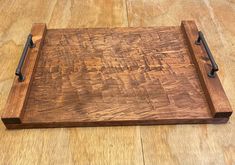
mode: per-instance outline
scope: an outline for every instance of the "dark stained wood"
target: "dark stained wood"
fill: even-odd
[[[232,109],[220,81],[218,75],[214,78],[212,78],[208,77],[207,73],[211,70],[211,65],[209,61],[210,60],[204,60],[207,58],[206,53],[206,52],[203,47],[203,45],[196,45],[195,42],[198,36],[198,30],[196,25],[194,21],[183,21],[181,25],[187,39],[190,51],[196,66],[202,86],[205,92],[207,100],[209,104],[212,111],[214,117],[229,117],[232,113]]]
[[[193,52],[189,44],[188,39],[180,26],[175,27],[122,28],[71,29],[49,29],[46,34],[34,75],[27,101],[24,107],[24,113],[21,124],[17,123],[5,123],[8,128],[27,128],[50,127],[85,126],[128,125],[135,125],[191,123],[223,123],[228,121],[227,116],[218,119],[213,118],[209,104],[204,91],[204,85],[199,79],[197,71],[197,64],[193,58]]]
[[[29,49],[27,56],[25,60],[24,65],[22,72],[25,77],[25,79],[23,82],[19,82],[17,76],[15,76],[11,90],[9,94],[5,108],[2,115],[2,121],[5,123],[21,123],[21,120],[24,113],[24,106],[30,91],[30,88],[33,77],[33,73],[35,69],[43,42],[43,39],[45,35],[46,31],[46,25],[44,24],[34,24],[31,29],[31,33],[33,36],[33,40],[36,45],[36,47],[32,49]]]
[[[204,117],[211,117],[211,114],[193,64],[192,64],[186,42],[181,31],[180,27],[165,27],[161,28],[127,28],[105,29],[81,29],[59,30],[48,30],[45,39],[45,44],[43,48],[35,74],[35,77],[25,110],[24,122],[69,122],[67,121],[80,122],[138,120],[166,119],[171,118],[178,119]]]

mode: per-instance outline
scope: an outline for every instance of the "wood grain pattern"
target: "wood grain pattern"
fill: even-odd
[[[26,57],[22,71],[23,75],[24,75],[25,79],[22,83],[18,81],[18,76],[15,76],[13,84],[4,110],[1,118],[4,123],[21,123],[22,116],[24,115],[24,107],[26,103],[28,96],[30,92],[31,83],[33,78],[34,71],[37,64],[38,58],[40,56],[40,52],[42,47],[43,41],[46,31],[46,25],[44,24],[34,24],[32,28],[31,33],[33,36],[33,41],[36,46],[32,49],[29,49]]]
[[[26,108],[24,122],[28,123],[33,122],[85,122],[139,120],[147,120],[175,118],[195,118],[199,117],[210,118],[210,113],[194,68],[190,61],[188,49],[184,46],[185,41],[179,27],[173,27],[171,28],[162,28],[158,29],[150,28],[129,29],[125,28],[109,29],[65,30],[48,30],[45,40],[45,44],[42,51],[42,56],[40,57],[31,91]]]
[[[182,20],[194,20],[199,28],[204,34],[216,61],[220,69],[218,75],[222,83],[233,109],[235,106],[235,67],[234,58],[235,53],[234,49],[235,41],[235,22],[232,20],[235,20],[235,6],[234,1],[223,1],[219,0],[215,1],[207,0],[192,1],[178,0],[179,1],[171,0],[158,1],[152,0],[127,0],[128,17],[129,25],[134,27],[141,26],[158,26],[177,25]],[[173,164],[180,165],[216,164],[227,165],[235,164],[235,124],[235,116],[232,115],[228,124],[217,126],[219,125],[187,125],[165,126],[157,126],[140,127],[140,132],[142,140],[144,163],[150,165],[162,164],[169,165]]]
[[[197,53],[189,49],[191,45],[191,31],[197,32],[196,25],[190,21],[184,21],[181,26],[170,27],[134,28],[112,28],[78,29],[48,29],[42,49],[42,53],[36,66],[32,87],[24,110],[25,114],[22,120],[22,124],[14,123],[10,123],[6,128],[17,128],[71,126],[91,126],[151,124],[197,123],[222,123],[228,121],[228,116],[221,116],[221,119],[213,120],[205,95],[197,74],[194,64],[198,65],[198,61],[190,59]],[[204,76],[200,81],[204,80],[209,78]],[[226,101],[227,98],[218,98]],[[189,25],[194,25],[191,30]],[[207,99],[211,99],[209,95]]]
[[[147,120],[166,119],[170,118],[177,119],[200,117],[210,118],[210,112],[193,65],[190,61],[189,52],[186,46],[180,27],[155,29],[157,28],[121,29],[109,29],[65,30],[48,30],[33,82],[25,110],[25,114],[23,123],[32,123],[79,122],[98,122]]]
[[[235,124],[235,116],[231,115],[229,123],[221,125],[184,125],[113,127],[71,128],[40,129],[18,130],[6,130],[4,124],[0,121],[0,164],[7,165],[48,164],[63,164],[72,165],[76,164],[111,165],[121,164],[130,165],[146,165],[167,164],[186,165],[211,164],[230,165],[235,163]],[[235,107],[235,65],[234,60],[235,30],[234,13],[235,5],[233,0],[228,1],[220,0],[215,1],[207,0],[188,1],[182,0],[175,1],[171,0],[158,1],[152,0],[127,0],[127,7],[122,0],[109,1],[101,0],[95,1],[91,0],[85,1],[57,0],[46,1],[36,0],[32,1],[20,0],[10,1],[0,0],[1,4],[0,11],[0,89],[0,112],[4,108],[14,77],[14,72],[24,44],[33,22],[44,22],[48,24],[49,28],[90,27],[105,27],[110,26],[115,27],[124,26],[128,26],[127,17],[130,26],[164,26],[173,25],[178,26],[179,22],[186,19],[195,20],[200,29],[204,32],[213,54],[220,68],[218,74],[222,84],[233,108]],[[106,3],[109,3],[108,8]]]
[[[198,71],[199,77],[205,93],[206,95],[207,100],[209,104],[214,117],[227,117],[231,116],[232,113],[232,109],[219,79],[217,74],[215,78],[209,78],[208,75],[207,75],[211,68],[211,65],[209,61],[207,56],[203,56],[207,54],[206,53],[202,45],[198,47],[195,43],[196,39],[197,41],[198,34],[198,30],[194,21],[183,21],[182,24],[182,30],[184,31],[188,41],[190,52],[191,50],[192,58]]]

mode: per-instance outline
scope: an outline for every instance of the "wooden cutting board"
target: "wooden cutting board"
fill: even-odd
[[[27,128],[50,127],[131,125],[165,124],[198,123],[226,123],[233,112],[217,75],[213,77],[208,76],[212,66],[203,44],[194,44],[198,37],[198,29],[193,21],[182,21],[181,26],[168,27],[104,28],[62,29],[47,29],[45,24],[34,24],[31,31],[34,48],[29,48],[26,52],[26,58],[23,64],[22,73],[25,77],[23,81],[19,81],[16,75],[2,116],[2,120],[7,128]]]

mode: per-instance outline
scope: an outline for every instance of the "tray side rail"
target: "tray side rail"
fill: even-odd
[[[197,39],[200,37],[200,33],[194,21],[182,21],[181,26],[183,32],[186,38],[192,58],[194,64],[198,73],[200,82],[205,93],[206,98],[212,113],[213,118],[228,118],[230,117],[232,113],[232,109],[228,99],[225,93],[221,83],[217,74],[213,74],[213,76],[208,75],[211,71],[211,67],[213,70],[213,61],[209,60],[206,59],[206,56],[211,57],[211,54],[208,55],[208,51],[206,51],[205,44],[198,44],[199,40]],[[205,41],[204,37],[203,38]],[[208,45],[207,48],[208,50]]]
[[[27,101],[27,97],[30,91],[30,87],[32,83],[34,71],[37,65],[37,61],[38,61],[40,55],[40,51],[43,45],[43,41],[46,33],[46,25],[41,23],[36,23],[38,24],[33,24],[30,35],[29,35],[21,58],[19,62],[20,66],[20,68],[19,68],[19,64],[16,70],[16,75],[13,81],[13,83],[4,109],[1,118],[5,125],[6,124],[20,124],[22,118],[24,114],[24,110],[25,102]],[[24,78],[19,75],[20,75],[24,74]],[[18,73],[19,69],[20,69],[20,74],[19,74]],[[32,47],[29,50],[28,47]]]

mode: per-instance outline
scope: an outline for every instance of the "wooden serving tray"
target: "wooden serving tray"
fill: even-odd
[[[193,21],[183,21],[181,26],[169,27],[112,28],[58,29],[47,29],[45,24],[34,24],[31,31],[34,48],[25,49],[26,55],[23,65],[22,70],[17,69],[18,76],[21,71],[24,77],[24,81],[19,81],[16,75],[2,116],[2,120],[7,128],[27,128],[50,127],[85,126],[135,125],[194,123],[226,123],[233,112],[217,75],[213,77],[208,76],[214,61],[207,56],[208,52],[204,44],[196,44],[198,37],[198,29]]]

